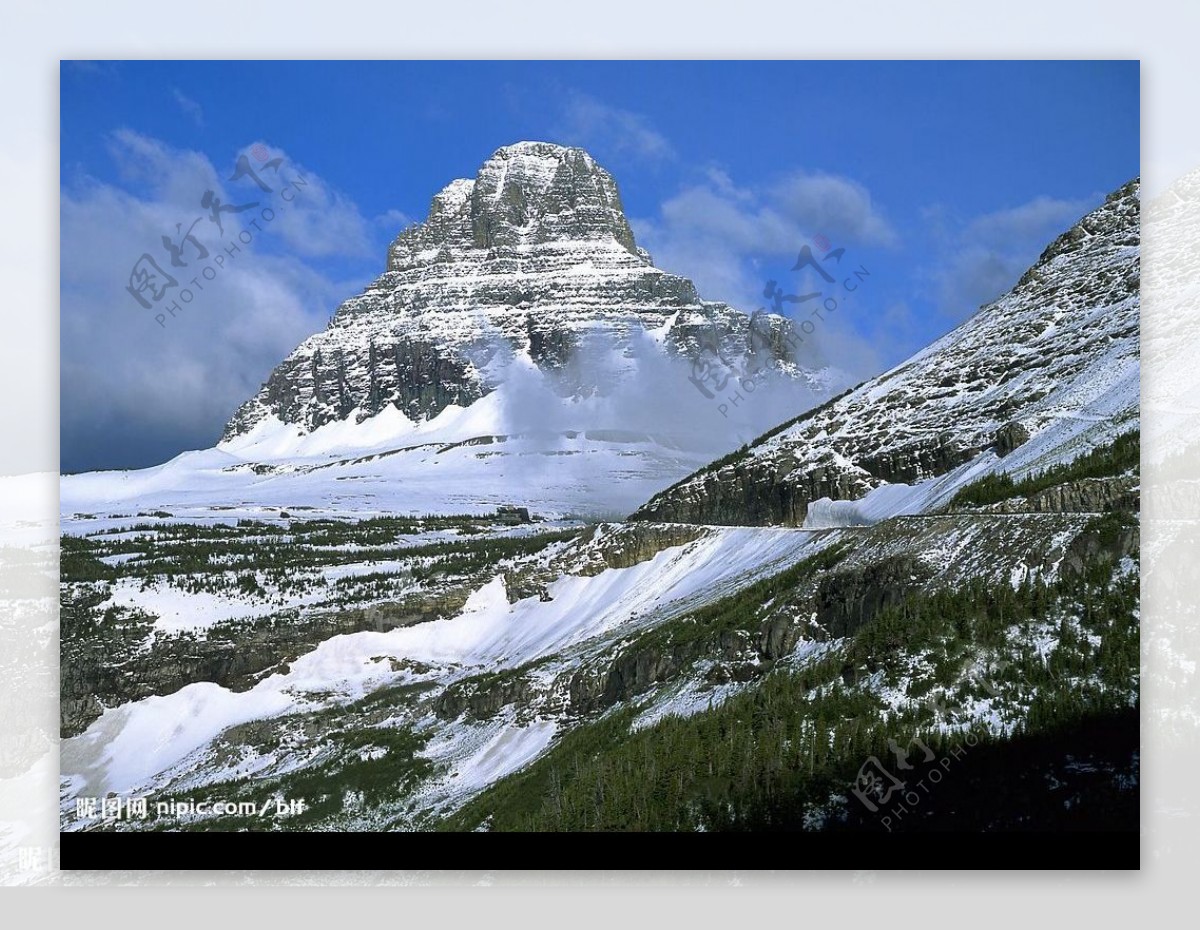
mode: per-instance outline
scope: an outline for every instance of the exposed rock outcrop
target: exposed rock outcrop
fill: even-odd
[[[979,310],[961,326],[894,369],[867,382],[842,397],[773,431],[743,452],[708,467],[654,497],[634,514],[634,519],[718,524],[801,525],[814,499],[854,500],[887,483],[912,484],[944,474],[983,455],[1028,457],[1030,467],[1074,456],[1137,424],[1139,391],[1139,183],[1133,180],[1053,243],[1010,292]]]

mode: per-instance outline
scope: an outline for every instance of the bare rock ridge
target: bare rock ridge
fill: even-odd
[[[722,303],[701,301],[691,281],[656,268],[635,242],[613,177],[584,150],[539,142],[523,142],[497,150],[472,179],[455,180],[434,196],[426,220],[402,231],[389,249],[386,271],[361,294],[344,301],[325,330],[307,339],[273,371],[261,390],[238,410],[225,429],[224,440],[240,436],[271,417],[309,431],[336,420],[365,420],[392,406],[414,421],[435,416],[451,404],[467,406],[500,386],[514,360],[557,378],[556,389],[566,397],[604,391],[604,383],[570,362],[581,348],[599,343],[628,357],[638,348],[684,357],[697,350],[701,338],[715,339],[730,359],[767,352],[772,358],[754,360],[784,376],[814,378],[798,365],[787,343],[791,323],[771,313],[749,316]]]
[[[654,497],[634,514],[634,519],[715,524],[802,525],[816,499],[856,500],[888,484],[916,484],[974,463],[988,469],[1027,470],[1071,458],[1138,425],[1139,374],[1140,187],[1136,178],[1108,196],[1104,203],[1055,240],[1009,292],[979,310],[956,329],[895,368],[762,437],[747,448],[701,470]]]

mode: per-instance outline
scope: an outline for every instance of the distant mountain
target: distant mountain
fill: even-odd
[[[1139,181],[1133,180],[1108,196],[1105,202],[1056,239],[1007,294],[985,306],[955,330],[891,370],[868,381],[838,399],[781,426],[744,449],[706,467],[650,500],[634,515],[634,519],[732,525],[831,525],[866,522],[895,513],[922,511],[946,500],[965,480],[988,471],[1027,472],[1071,459],[1139,425]]]
[[[327,328],[304,342],[274,370],[260,391],[237,411],[223,433],[228,442],[270,422],[292,424],[305,433],[337,420],[365,421],[392,407],[414,422],[435,417],[449,406],[467,407],[501,386],[514,364],[548,375],[559,395],[578,398],[607,391],[607,380],[622,377],[621,366],[589,364],[588,354],[631,356],[639,338],[673,357],[692,357],[703,341],[717,344],[724,358],[737,361],[755,355],[758,365],[826,390],[829,373],[803,370],[790,347],[791,324],[779,315],[761,314],[751,317],[726,305],[701,300],[691,281],[655,268],[648,253],[636,245],[613,177],[584,150],[539,142],[524,142],[500,148],[471,179],[454,180],[434,197],[426,220],[403,231],[389,249],[387,270],[361,294],[342,303]]]

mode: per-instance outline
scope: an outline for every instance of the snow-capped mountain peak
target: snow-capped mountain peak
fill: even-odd
[[[503,385],[517,366],[532,367],[552,380],[563,397],[584,398],[607,390],[602,378],[588,363],[593,353],[631,358],[642,335],[651,333],[658,352],[673,358],[689,358],[703,339],[717,339],[726,358],[752,353],[751,317],[723,304],[702,301],[690,280],[657,268],[635,241],[614,178],[583,149],[527,140],[498,149],[471,179],[455,179],[433,197],[427,219],[402,231],[389,248],[386,271],[361,294],[342,303],[327,329],[309,338],[275,369],[259,393],[240,408],[225,429],[224,440],[234,440],[273,418],[306,433],[348,417],[366,421],[391,407],[415,423],[432,419],[451,405],[466,408]],[[770,315],[754,325],[771,334],[770,365],[781,376],[806,379],[785,339],[791,324],[781,317]]]

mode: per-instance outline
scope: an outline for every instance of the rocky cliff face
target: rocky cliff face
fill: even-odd
[[[564,397],[605,391],[602,380],[574,361],[588,349],[629,356],[636,338],[653,351],[690,357],[702,342],[716,342],[725,358],[753,360],[788,377],[817,378],[799,368],[786,340],[791,326],[783,317],[765,314],[752,318],[723,304],[701,301],[691,281],[655,268],[648,253],[636,246],[614,179],[582,149],[528,141],[497,150],[472,179],[453,181],[434,197],[426,221],[404,230],[390,247],[386,272],[361,294],[342,303],[327,329],[309,338],[275,369],[259,392],[239,409],[225,429],[225,441],[244,434],[270,416],[310,431],[335,420],[366,420],[392,405],[414,421],[432,417],[451,404],[466,406],[502,384],[507,366],[516,361],[552,375]]]
[[[892,370],[767,435],[747,449],[706,468],[653,498],[634,515],[636,519],[721,524],[802,524],[815,499],[855,500],[886,484],[916,484],[974,462],[983,470],[1027,471],[1067,460],[1137,425],[1139,397],[1139,185],[1136,179],[1108,196],[1106,202],[1053,242],[1010,292],[982,308],[960,327]]]

